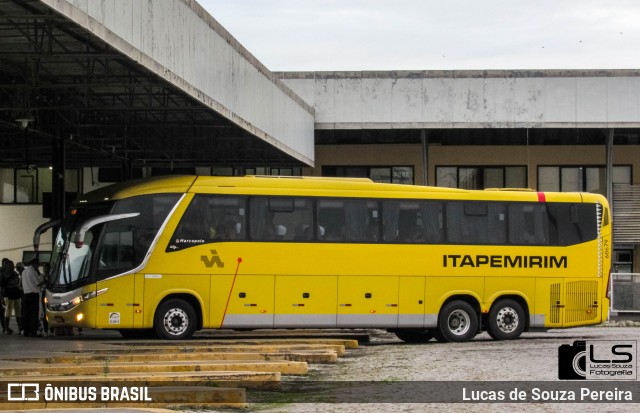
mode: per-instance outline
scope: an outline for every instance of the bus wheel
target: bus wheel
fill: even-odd
[[[395,335],[401,340],[407,343],[425,343],[429,341],[433,336],[430,330],[424,329],[400,329],[394,331]]]
[[[516,339],[523,333],[525,326],[525,313],[521,305],[516,301],[509,299],[503,299],[494,304],[489,314],[488,327],[488,332],[491,337],[497,340],[511,340]]]
[[[478,315],[472,306],[464,301],[456,300],[448,303],[443,307],[439,315],[438,327],[442,341],[455,342],[462,342],[470,340],[477,334],[478,326]]]
[[[154,326],[156,332],[159,338],[176,340],[190,338],[195,331],[197,321],[195,311],[191,305],[185,301],[180,299],[170,299],[159,306],[155,315]]]

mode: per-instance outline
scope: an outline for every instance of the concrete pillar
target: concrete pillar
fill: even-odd
[[[52,175],[52,203],[51,220],[56,220],[64,218],[66,212],[65,191],[65,171],[66,167],[65,150],[65,143],[63,138],[56,134],[52,139],[52,164],[53,168]]]
[[[612,127],[608,132],[606,143],[606,197],[610,204],[611,208],[613,208],[612,204],[613,200],[613,154],[614,132],[615,131]]]
[[[423,164],[423,174],[422,185],[428,185],[428,166],[429,168],[428,161],[429,163],[428,154],[428,137],[426,132],[423,128],[421,131],[421,136]]]

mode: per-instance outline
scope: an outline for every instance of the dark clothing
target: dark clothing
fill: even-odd
[[[21,298],[22,292],[21,286],[20,275],[15,271],[10,271],[6,269],[2,269],[1,274],[1,284],[3,293],[2,295],[8,299],[17,299]]]
[[[42,323],[43,329],[43,334],[45,335],[49,333],[49,327],[46,312],[46,306],[45,302],[46,290],[43,289],[41,295],[40,300],[41,308],[42,310],[40,315]]]
[[[6,333],[6,328],[5,313],[5,309],[2,302],[2,297],[0,297],[0,324],[3,333]]]
[[[25,336],[36,336],[38,332],[39,318],[39,293],[27,293],[22,296],[22,318]]]

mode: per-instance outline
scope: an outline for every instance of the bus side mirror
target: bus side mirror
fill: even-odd
[[[87,231],[91,228],[99,224],[119,220],[136,217],[140,215],[139,211],[134,213],[131,213],[99,216],[88,220],[80,227],[76,233],[73,241],[77,249],[82,248],[84,241],[85,236]]]
[[[43,224],[37,227],[34,233],[33,242],[34,251],[38,251],[39,249],[40,240],[41,234],[47,230],[52,227],[58,226],[63,221],[61,220],[54,220],[56,221],[51,221]]]

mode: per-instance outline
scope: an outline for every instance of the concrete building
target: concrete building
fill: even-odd
[[[0,148],[2,175],[0,225],[21,238],[0,240],[0,253],[15,256],[29,244],[32,227],[49,219],[41,215],[46,192],[53,192],[53,215],[64,213],[64,192],[81,193],[116,180],[162,173],[235,174],[296,174],[370,177],[376,181],[482,189],[488,187],[526,187],[544,191],[591,191],[606,194],[614,204],[616,268],[622,272],[640,271],[640,216],[635,212],[640,201],[640,70],[618,70],[337,72],[272,73],[193,0],[174,0],[159,2],[116,0],[0,0],[0,89],[5,103],[0,106]],[[28,33],[38,33],[39,42]]]
[[[492,187],[532,188],[543,191],[585,191],[603,193],[614,203],[616,253],[614,259],[619,272],[639,271],[640,267],[640,218],[634,211],[639,200],[637,185],[640,181],[639,159],[640,93],[640,70],[572,71],[548,70],[544,71],[447,71],[278,73],[281,79],[315,109],[316,166],[304,170],[304,174],[370,177],[378,181],[480,189]]]

